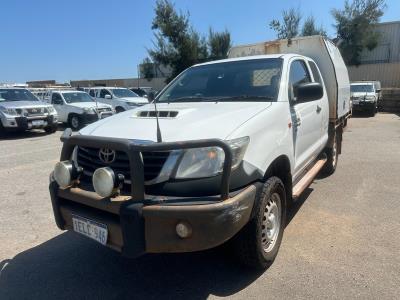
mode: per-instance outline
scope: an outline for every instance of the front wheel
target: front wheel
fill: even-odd
[[[254,215],[247,225],[234,237],[233,242],[235,252],[241,262],[250,267],[258,269],[264,269],[270,266],[276,257],[280,246],[285,226],[286,216],[286,196],[284,184],[278,177],[270,177],[264,184],[261,192],[255,200],[255,205],[253,209]]]
[[[45,132],[51,134],[51,133],[55,133],[57,130],[57,125],[51,125],[53,126],[48,126],[44,128]]]
[[[116,107],[115,111],[116,109],[116,113],[120,113],[125,111],[125,109],[121,107]]]
[[[70,115],[69,120],[68,122],[70,127],[71,127],[71,129],[75,130],[79,130],[82,124],[80,117],[77,115]]]

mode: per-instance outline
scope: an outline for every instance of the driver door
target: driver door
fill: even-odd
[[[68,115],[67,108],[60,94],[58,93],[53,93],[51,96],[51,103],[54,107],[57,112],[59,120],[59,121],[63,122],[67,122]]]
[[[322,116],[321,112],[322,104],[322,99],[303,102],[296,102],[297,98],[297,87],[301,84],[311,82],[311,76],[307,65],[303,59],[295,59],[290,64],[288,97],[290,102],[293,128],[293,139],[295,163],[294,172],[295,177],[310,163],[316,158],[320,151],[321,132]]]

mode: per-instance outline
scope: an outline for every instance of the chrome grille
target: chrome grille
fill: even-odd
[[[116,151],[115,160],[111,163],[107,164],[100,160],[99,153],[99,149],[84,147],[78,147],[77,152],[77,164],[84,169],[85,176],[81,180],[91,182],[91,176],[97,168],[106,167],[110,167],[117,174],[123,174],[127,183],[130,183],[130,172],[129,159],[126,153],[121,151]],[[155,179],[159,174],[170,153],[169,151],[164,151],[162,152],[142,152],[142,154],[144,165],[144,175],[145,181],[149,181]]]
[[[29,117],[33,116],[37,116],[44,115],[46,112],[47,114],[47,109],[43,107],[36,108],[36,107],[34,108],[26,108],[24,111],[24,115]]]

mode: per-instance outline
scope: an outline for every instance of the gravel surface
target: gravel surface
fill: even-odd
[[[289,220],[278,257],[272,266],[264,272],[255,272],[236,265],[226,249],[176,255],[148,255],[135,260],[122,259],[119,254],[75,234],[58,231],[54,222],[47,187],[48,176],[59,156],[61,147],[59,139],[61,132],[48,135],[39,132],[13,135],[4,140],[0,140],[0,299],[122,299],[126,298],[139,299],[198,299],[228,297],[238,299],[303,299],[307,298],[354,299],[400,299],[400,116],[393,114],[378,114],[374,119],[362,116],[351,119],[344,135],[343,150],[336,173],[330,177],[317,179],[306,191],[290,212]]]

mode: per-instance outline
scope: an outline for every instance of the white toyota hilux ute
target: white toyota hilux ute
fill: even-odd
[[[321,170],[326,176],[335,172],[341,147],[343,125],[349,114],[349,82],[346,68],[337,48],[327,40],[319,36],[308,39],[293,39],[291,45],[301,44],[291,52],[286,51],[287,41],[273,48],[278,54],[245,56],[248,48],[253,55],[255,45],[230,50],[232,58],[193,66],[181,73],[159,94],[153,103],[111,117],[88,126],[74,136],[67,129],[62,136],[63,146],[61,157],[50,177],[50,191],[55,219],[59,229],[76,231],[129,257],[136,257],[145,253],[187,252],[208,249],[228,242],[243,263],[258,268],[265,268],[272,263],[277,254],[285,226],[287,208],[307,187]]]
[[[111,105],[100,103],[96,103],[96,101],[85,92],[70,90],[54,90],[50,92],[48,101],[53,105],[57,112],[59,117],[59,122],[66,123],[74,130],[78,130],[85,125],[110,116],[114,114],[114,111]]]
[[[118,87],[96,87],[89,90],[89,94],[99,102],[111,105],[115,109],[117,113],[124,112],[122,111],[133,109],[143,105],[149,103],[148,99],[143,97],[138,96],[137,94],[126,88]]]

